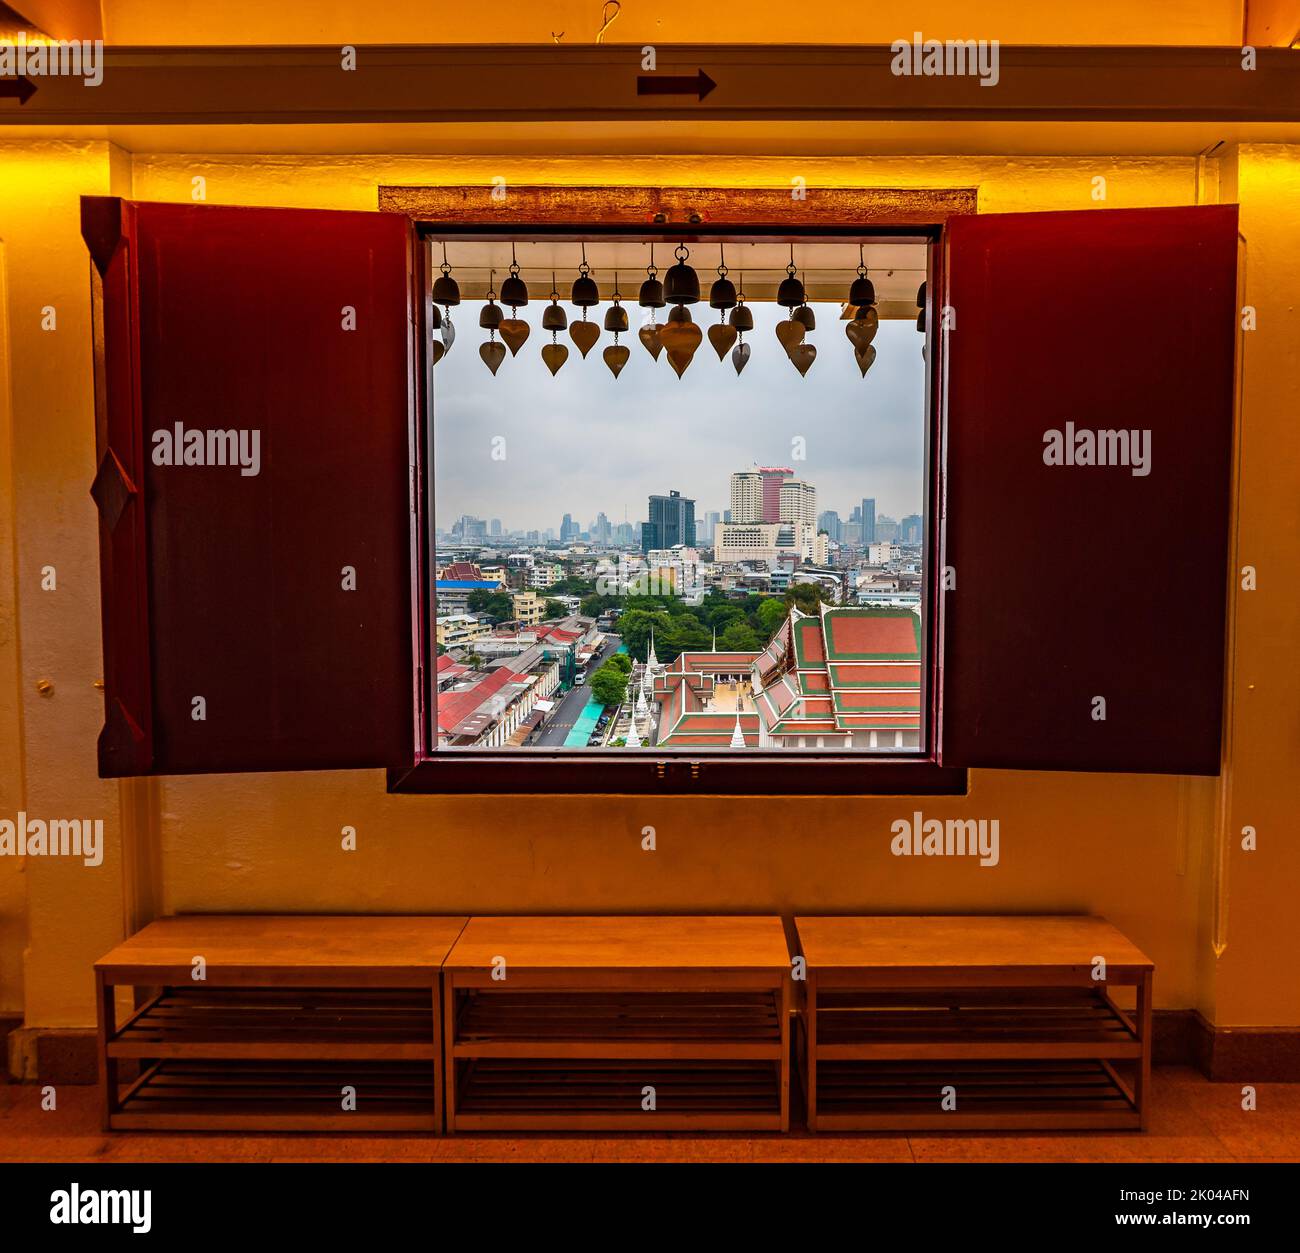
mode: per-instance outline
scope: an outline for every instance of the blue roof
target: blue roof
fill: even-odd
[[[494,590],[503,586],[499,581],[491,580],[438,580],[436,584],[436,589],[458,590]]]

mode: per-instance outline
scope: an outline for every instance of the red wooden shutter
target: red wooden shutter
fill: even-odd
[[[944,594],[941,739],[944,765],[1213,774],[1219,770],[1233,417],[1237,225],[1236,206],[997,215],[952,219],[945,240],[951,329],[942,332],[946,369],[945,563],[954,569],[956,586]],[[1149,474],[1134,474],[1135,465],[1045,465],[1048,431],[1069,435],[1078,449],[1089,431],[1148,431]]]
[[[100,510],[106,720],[99,747],[101,775],[395,766],[413,762],[415,731],[412,610],[416,382],[411,230],[405,218],[381,214],[137,203],[86,197],[82,229],[98,272],[97,369],[98,470],[92,491]]]

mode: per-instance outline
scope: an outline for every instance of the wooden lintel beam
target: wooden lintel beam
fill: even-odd
[[[1244,70],[1239,49],[1156,47],[1001,47],[996,85],[984,86],[978,76],[900,76],[890,72],[894,55],[888,47],[663,45],[658,48],[655,75],[686,78],[703,73],[714,84],[704,96],[638,91],[642,71],[639,45],[357,47],[355,69],[343,69],[339,48],[107,48],[101,85],[91,88],[75,77],[32,77],[33,93],[0,92],[0,124],[63,125],[273,123],[673,120],[852,120],[1189,121],[1270,122],[1300,120],[1300,53],[1286,48],[1258,48],[1256,69]]]

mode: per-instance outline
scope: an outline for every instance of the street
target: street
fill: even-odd
[[[561,698],[541,733],[531,746],[544,747],[562,747],[567,736],[590,699],[589,688],[585,685],[575,687]],[[616,635],[606,635],[600,652],[592,658],[587,668],[589,678],[608,657],[618,649],[622,639]]]

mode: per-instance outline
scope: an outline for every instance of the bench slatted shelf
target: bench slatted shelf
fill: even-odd
[[[789,955],[781,919],[774,917],[621,917],[471,918],[444,967],[448,1130],[786,1130],[789,1116]],[[654,1088],[654,1110],[643,1108],[645,1088]]]
[[[442,1130],[442,1096],[440,967],[466,919],[437,917],[193,916],[158,919],[97,962],[101,1088],[104,1129],[209,1130]],[[135,1009],[117,1025],[115,988],[125,985],[144,992]],[[130,1083],[118,1081],[121,1063],[139,1063],[139,1074]],[[344,1089],[355,1089],[356,1109],[343,1109]],[[195,959],[201,959],[203,979],[194,979]]]
[[[1152,962],[1108,922],[1094,917],[1050,917],[798,917],[795,922],[807,968],[806,1003],[801,1018],[801,1044],[810,1130],[1145,1129],[1150,1079]],[[1123,1009],[1111,992],[1134,987],[1136,1008]],[[1097,957],[1105,960],[1105,981],[1092,978]],[[946,1089],[955,1099],[955,1109],[940,1106]]]

